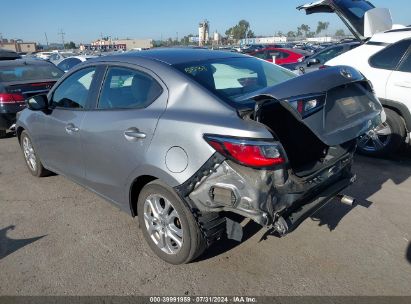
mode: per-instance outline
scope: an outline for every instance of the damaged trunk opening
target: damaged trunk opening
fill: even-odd
[[[323,143],[306,125],[299,121],[286,109],[279,102],[272,102],[268,101],[266,106],[264,106],[259,117],[259,121],[268,127],[276,139],[281,142],[287,154],[290,166],[294,173],[299,177],[304,177],[312,174],[320,170],[325,166],[329,165],[333,160],[338,159],[350,152],[354,151],[356,144],[356,139],[352,140],[343,144],[330,147]]]

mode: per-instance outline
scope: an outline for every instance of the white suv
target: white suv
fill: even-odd
[[[394,30],[375,35],[373,38],[363,45],[353,50],[343,54],[333,59],[325,64],[329,66],[342,65],[349,65],[356,68],[370,80],[374,87],[376,94],[385,108],[387,119],[383,125],[361,137],[358,143],[359,152],[369,155],[378,156],[385,156],[397,151],[405,142],[410,143],[411,121],[411,28],[407,28],[400,30]]]
[[[316,2],[303,5],[297,8],[305,10],[307,14],[320,13],[336,13],[343,21],[358,40],[362,41],[362,45],[338,56],[325,63],[326,66],[347,65],[356,68],[370,80],[376,93],[384,107],[387,118],[385,123],[360,138],[358,144],[358,148],[361,153],[374,156],[385,156],[396,152],[405,142],[410,144],[411,120],[411,27],[393,26],[389,9],[375,8],[369,1],[359,0],[321,0]]]

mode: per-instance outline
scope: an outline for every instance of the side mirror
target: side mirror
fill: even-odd
[[[29,109],[35,111],[43,111],[48,109],[48,99],[46,94],[42,94],[40,95],[36,95],[29,98],[26,102]]]
[[[320,60],[316,58],[311,58],[313,59],[309,59],[307,63],[307,67],[309,67],[313,65],[319,64],[320,62]]]

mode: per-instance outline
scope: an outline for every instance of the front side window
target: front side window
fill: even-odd
[[[76,72],[64,80],[55,91],[52,98],[52,107],[75,109],[84,109],[86,105],[91,85],[95,72],[95,67],[90,68],[86,68]]]
[[[387,47],[370,58],[370,65],[375,68],[381,69],[394,70],[396,69],[401,59],[410,46],[411,40],[404,40],[397,43],[391,45]]]
[[[211,91],[223,99],[234,105],[238,103],[242,96],[270,86],[272,86],[296,77],[296,75],[290,71],[279,67],[273,64],[250,57],[238,58],[219,59],[196,62],[175,65],[176,68],[192,78],[197,82]]]
[[[314,58],[319,60],[320,63],[324,63],[337,56],[343,52],[343,46],[339,46],[337,47],[333,47],[329,49],[325,50],[314,56]]]
[[[155,80],[150,76],[144,73],[132,69],[116,67],[111,67],[108,71],[103,87],[98,106],[99,109],[118,109],[143,108],[147,106],[160,96],[163,90],[156,80]]]
[[[260,52],[256,52],[253,56],[261,59],[266,59],[266,55],[265,51],[258,51]]]

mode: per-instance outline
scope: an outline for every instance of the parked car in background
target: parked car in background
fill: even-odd
[[[305,57],[310,55],[310,53],[305,51],[296,49],[274,48],[265,48],[248,54],[250,55],[265,60],[269,62],[273,62],[273,57],[275,57],[275,63],[279,65],[301,62]]]
[[[10,60],[19,59],[22,57],[19,54],[13,51],[2,49],[0,49],[0,61],[5,60]]]
[[[349,43],[342,43],[330,46],[310,56],[305,58],[301,63],[296,63],[284,65],[282,66],[293,71],[296,71],[301,74],[308,73],[323,67],[326,62],[337,56],[357,47],[360,46],[360,42],[351,42]]]
[[[77,55],[71,52],[65,52],[55,51],[57,52],[52,52],[48,60],[52,63],[56,65],[57,65],[66,58],[71,57]]]
[[[323,0],[298,7],[304,9],[308,14],[326,12],[336,13],[344,22],[356,38],[364,43],[360,46],[340,55],[325,63],[326,66],[349,65],[357,69],[370,80],[376,93],[384,107],[387,117],[386,122],[361,137],[358,144],[358,151],[364,154],[374,156],[385,156],[395,153],[406,143],[410,143],[411,121],[411,78],[410,73],[411,27],[393,26],[391,14],[388,9],[378,8],[368,1],[359,1],[341,0],[335,1]]]
[[[52,55],[52,52],[39,52],[35,54],[36,57],[40,59],[47,60],[49,60],[51,55]]]
[[[0,61],[0,138],[6,136],[7,130],[15,124],[16,118],[16,113],[25,108],[25,99],[34,95],[48,92],[54,84],[64,73],[49,62],[39,60],[27,61],[29,60],[15,59],[17,60]]]
[[[63,59],[62,61],[57,64],[57,67],[65,72],[69,71],[70,69],[79,64],[88,60],[99,57],[97,56],[86,55],[82,55],[80,56],[74,56]]]
[[[221,212],[237,213],[267,227],[271,227],[281,235],[293,230],[314,211],[323,206],[355,180],[351,167],[357,138],[382,122],[382,107],[365,78],[351,67],[335,67],[300,76],[276,65],[243,54],[189,49],[158,49],[98,58],[71,69],[52,89],[48,95],[38,95],[28,100],[28,107],[19,116],[16,131],[28,169],[34,176],[44,176],[50,171],[64,175],[104,197],[132,215],[137,216],[145,239],[156,254],[169,263],[180,264],[193,260],[225,233],[241,241],[241,225]]]

